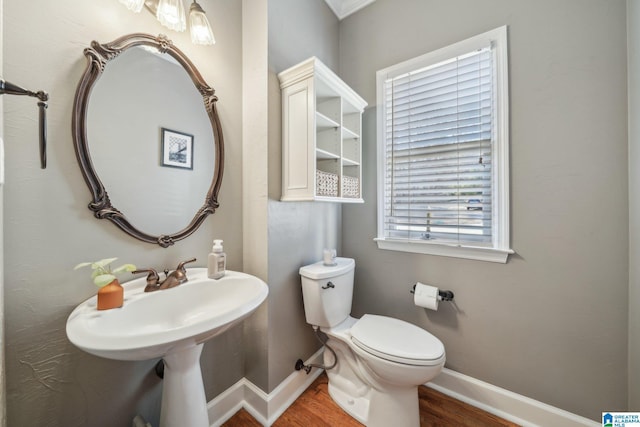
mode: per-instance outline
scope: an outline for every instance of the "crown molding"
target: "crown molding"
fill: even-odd
[[[368,5],[374,2],[376,0],[325,0],[326,2],[337,17],[341,20],[350,15],[358,11]]]

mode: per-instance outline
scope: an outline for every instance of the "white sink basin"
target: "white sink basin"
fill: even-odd
[[[228,270],[223,278],[215,280],[207,278],[207,268],[189,268],[187,272],[188,281],[174,288],[145,293],[146,276],[124,283],[124,304],[122,308],[98,311],[96,307],[97,300],[95,296],[78,305],[70,315],[66,327],[67,336],[73,344],[87,352],[101,357],[120,360],[144,360],[163,357],[165,362],[165,371],[161,420],[161,427],[184,426],[209,426],[199,361],[203,342],[221,333],[250,315],[267,298],[268,286],[255,276]],[[194,410],[193,402],[202,402],[200,410]]]
[[[173,288],[145,293],[146,276],[123,284],[125,301],[122,308],[97,311],[96,306],[97,298],[93,297],[80,304],[69,316],[66,329],[69,340],[75,345],[88,353],[107,358],[121,360],[145,360],[164,356],[173,349],[201,343],[222,332],[251,314],[265,299],[268,293],[268,286],[255,276],[228,270],[223,278],[216,280],[207,278],[207,268],[192,268],[187,270],[188,282]]]

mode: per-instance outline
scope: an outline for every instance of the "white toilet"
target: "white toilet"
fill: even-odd
[[[336,266],[327,266],[320,262],[300,268],[306,321],[330,337],[326,344],[335,350],[337,357],[336,367],[327,370],[330,395],[345,411],[368,427],[416,427],[420,425],[417,387],[431,380],[440,373],[445,362],[445,352],[443,344],[435,337],[423,329],[401,320],[383,316],[365,314],[362,318],[356,319],[350,316],[352,300],[355,260],[347,258],[336,258]],[[323,362],[328,366],[334,363],[333,355],[325,349]]]

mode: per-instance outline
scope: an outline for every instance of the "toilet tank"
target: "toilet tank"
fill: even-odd
[[[337,257],[335,266],[325,266],[322,261],[309,265],[300,268],[305,314],[307,323],[321,327],[332,327],[340,323],[348,317],[351,311],[355,261],[349,258],[343,258]]]

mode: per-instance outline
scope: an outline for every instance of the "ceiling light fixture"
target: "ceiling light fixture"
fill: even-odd
[[[145,6],[150,12],[154,14],[160,23],[164,26],[172,30],[181,32],[186,30],[186,22],[185,9],[183,4],[183,0],[118,0],[130,10],[137,13]],[[197,1],[193,0],[189,12],[189,27],[192,43],[200,45],[211,45],[215,44],[215,39],[208,19],[204,11]]]
[[[172,30],[180,32],[185,31],[186,27],[186,22],[184,6],[181,0],[159,0],[156,12],[156,17],[161,24],[162,25]]]
[[[189,16],[189,22],[191,39],[194,44],[205,45],[211,45],[215,44],[215,39],[207,17],[204,11],[198,3],[194,0],[190,7]]]
[[[143,6],[144,6],[145,0],[120,0],[121,3],[130,10],[136,13],[140,12]]]

